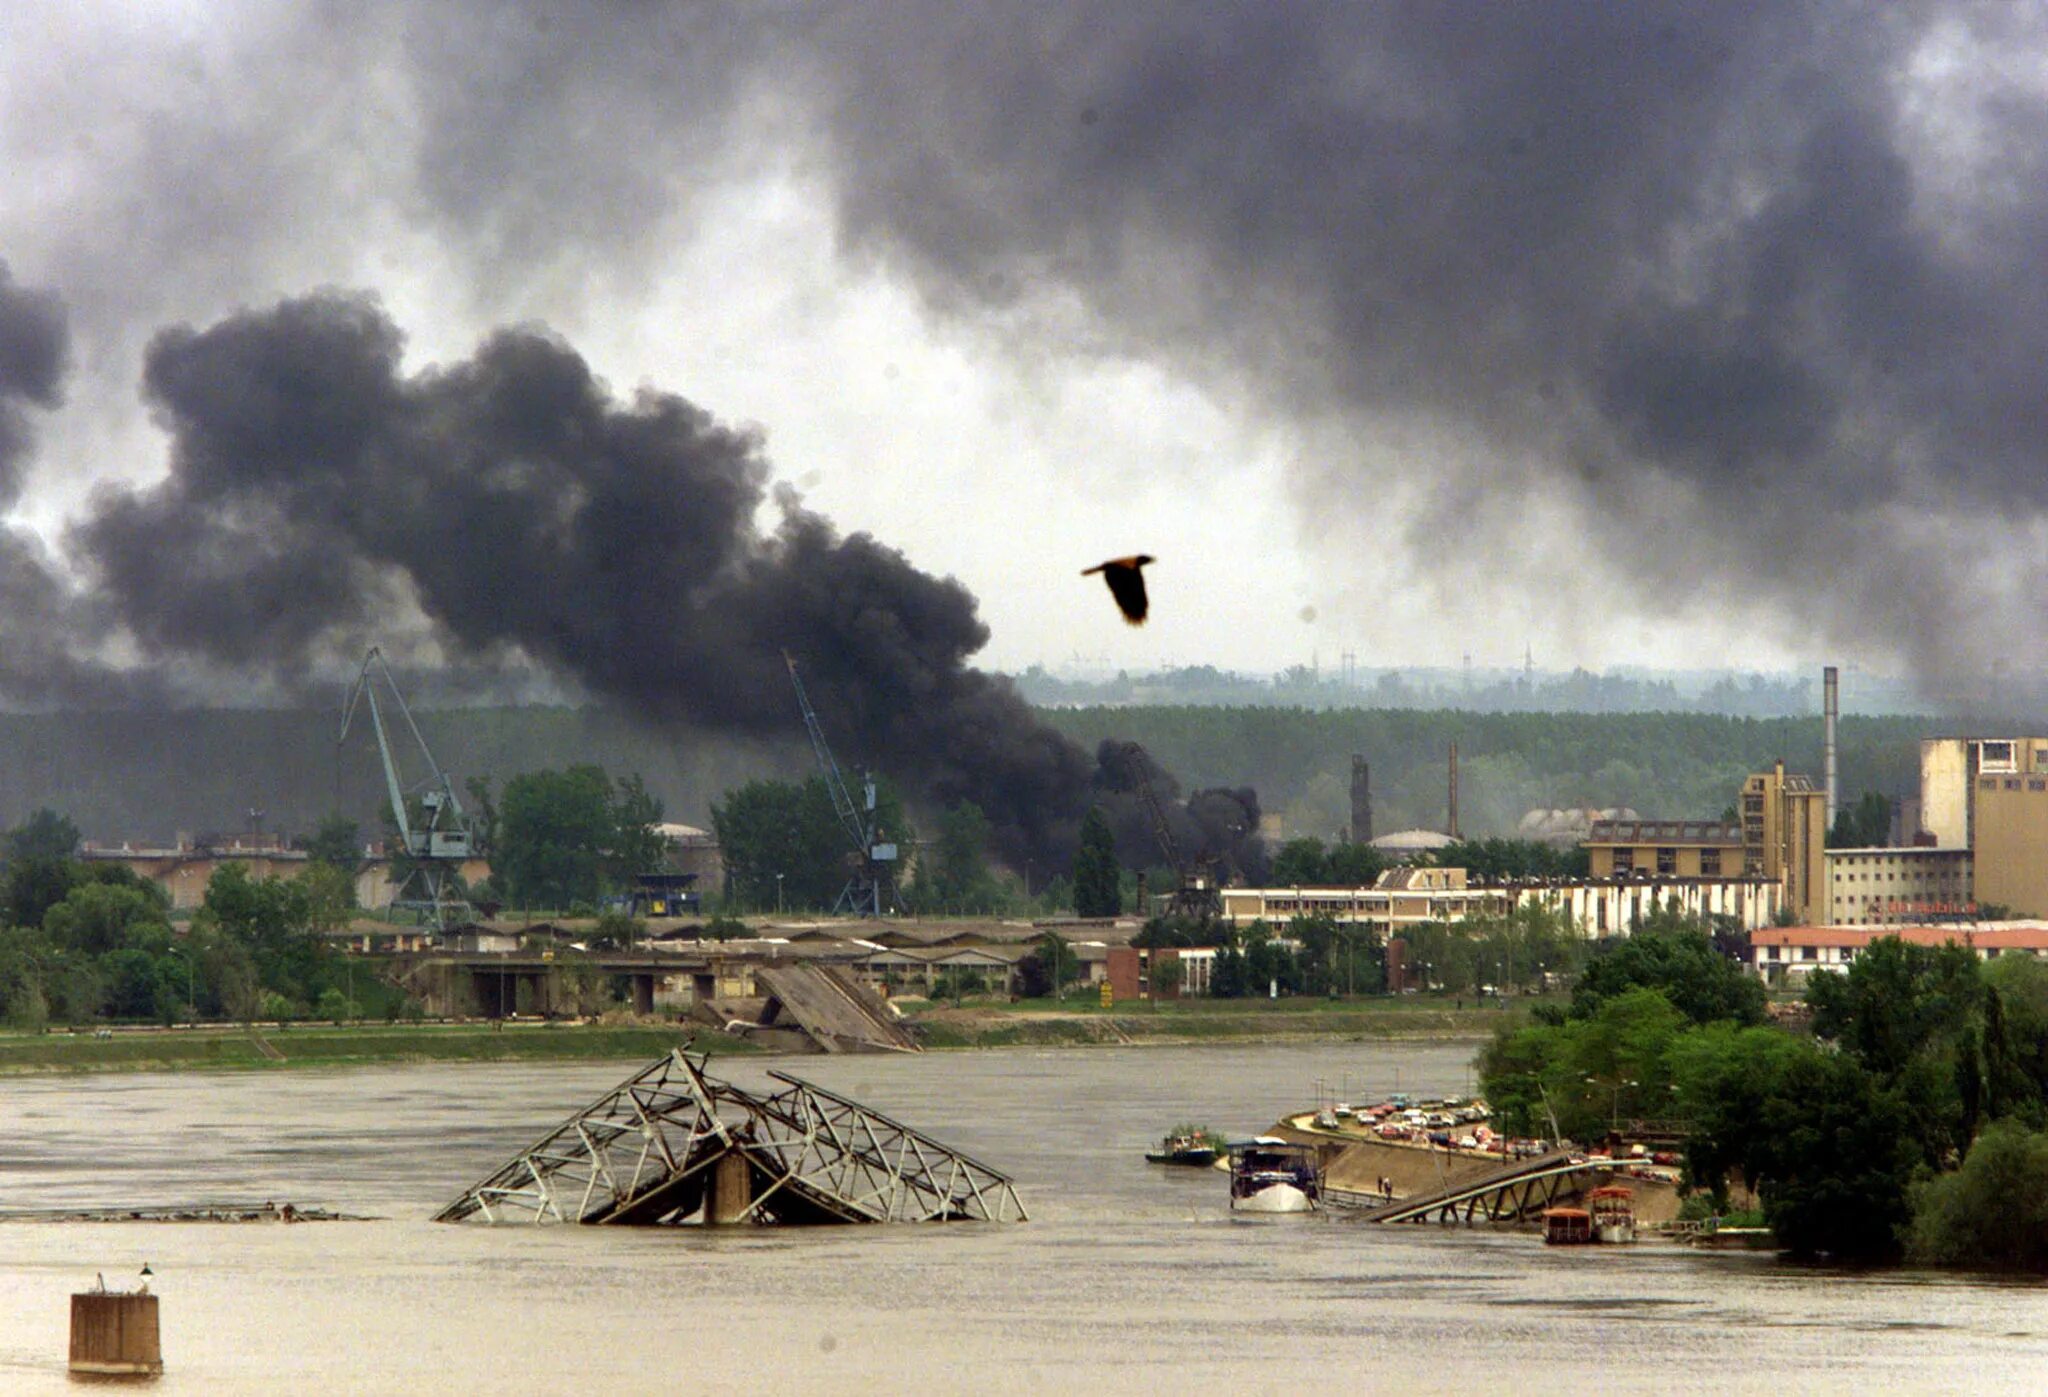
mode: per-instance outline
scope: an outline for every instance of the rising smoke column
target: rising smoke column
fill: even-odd
[[[69,535],[99,600],[153,663],[193,656],[302,676],[327,671],[393,611],[415,606],[449,656],[523,654],[653,724],[686,722],[732,734],[788,734],[797,722],[782,650],[793,653],[844,757],[870,761],[929,800],[980,804],[1005,854],[1048,858],[1069,848],[1089,794],[1090,764],[1079,747],[1040,723],[1007,683],[966,666],[988,636],[964,587],[920,573],[896,551],[861,533],[846,538],[785,493],[771,534],[756,529],[770,474],[757,437],[725,427],[679,396],[646,390],[619,401],[569,346],[540,328],[497,331],[468,360],[408,376],[401,371],[402,334],[373,298],[328,292],[158,335],[146,356],[145,390],[170,440],[170,475],[146,489],[105,491]]]

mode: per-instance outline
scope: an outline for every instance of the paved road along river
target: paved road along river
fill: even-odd
[[[1863,1275],[1786,1267],[1763,1255],[1697,1255],[1673,1248],[1549,1251],[1528,1234],[1359,1227],[1324,1217],[1231,1219],[1221,1174],[1146,1166],[1140,1151],[1171,1124],[1190,1119],[1245,1133],[1310,1100],[1318,1077],[1360,1100],[1396,1087],[1459,1091],[1467,1082],[1470,1045],[1332,1044],[995,1052],[780,1062],[1014,1172],[1034,1219],[1026,1225],[733,1231],[451,1227],[425,1221],[436,1208],[564,1115],[628,1074],[631,1064],[431,1065],[350,1070],[16,1079],[0,1083],[0,1206],[18,1208],[261,1198],[384,1215],[383,1222],[320,1225],[0,1224],[0,1392],[65,1391],[66,1296],[101,1272],[125,1282],[148,1260],[163,1304],[164,1394],[236,1392],[905,1391],[1276,1391],[1313,1384],[1351,1390],[1524,1392],[1597,1382],[1601,1391],[2034,1390],[2048,1367],[2048,1286],[1906,1273]],[[743,1086],[764,1084],[757,1059],[714,1066]]]

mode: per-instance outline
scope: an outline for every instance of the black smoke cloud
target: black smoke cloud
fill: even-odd
[[[1115,840],[1119,863],[1131,869],[1152,869],[1168,864],[1168,851],[1140,788],[1149,785],[1172,842],[1172,851],[1194,872],[1207,865],[1226,882],[1262,882],[1268,870],[1267,854],[1259,834],[1261,813],[1257,794],[1251,787],[1202,789],[1182,801],[1180,782],[1136,742],[1109,738],[1098,745],[1091,800],[1103,809]]]
[[[411,605],[450,659],[522,655],[650,723],[753,736],[794,733],[798,715],[782,652],[794,655],[844,761],[871,761],[929,803],[977,802],[1010,856],[1058,857],[1070,844],[1090,795],[1091,765],[1078,746],[1042,725],[1008,684],[965,663],[988,639],[972,597],[957,582],[932,578],[868,535],[843,536],[788,494],[777,497],[780,525],[763,534],[755,517],[768,501],[768,466],[756,436],[725,427],[679,396],[648,390],[619,401],[567,344],[538,327],[497,331],[468,360],[407,376],[400,331],[371,297],[326,292],[155,337],[146,358],[146,394],[170,441],[170,475],[144,490],[104,489],[68,538],[100,608],[119,619],[148,667],[200,660],[300,677],[326,675],[389,614]]]
[[[151,52],[168,81],[140,103],[125,68],[77,63],[104,36],[56,23],[24,38],[9,94],[27,131],[54,120],[80,129],[61,165],[65,217],[24,220],[46,266],[105,340],[161,319],[157,307],[261,295],[303,257],[312,280],[353,273],[364,231],[394,223],[432,241],[454,300],[505,305],[521,287],[566,276],[618,290],[646,283],[729,189],[789,170],[831,198],[846,259],[912,281],[938,311],[1028,351],[1112,348],[1167,364],[1300,431],[1303,515],[1371,593],[1385,573],[1356,563],[1344,507],[1410,537],[1404,561],[1463,598],[1482,586],[1534,617],[1577,606],[1604,625],[1727,613],[1793,641],[1911,659],[1927,675],[1984,662],[2030,631],[2048,576],[2035,537],[2048,522],[2048,278],[2048,95],[2038,77],[2048,39],[2035,8],[1951,0],[1451,5],[906,0],[878,8],[676,3],[594,9],[569,21],[543,0],[398,2],[367,17],[339,6],[268,7],[209,50]],[[1487,538],[1482,574],[1446,539]]]
[[[2048,40],[2032,7],[1852,0],[1452,6],[1408,0],[1366,5],[910,0],[884,7],[641,5],[560,24],[532,3],[398,6],[393,23],[347,29],[348,72],[408,95],[407,120],[362,133],[405,178],[389,199],[428,226],[479,292],[581,259],[615,281],[649,273],[719,190],[770,165],[814,176],[833,200],[846,257],[912,280],[937,310],[1018,343],[1105,345],[1169,365],[1304,433],[1296,485],[1313,533],[1354,500],[1361,516],[1398,489],[1409,560],[1448,594],[1473,592],[1471,556],[1444,538],[1487,537],[1482,584],[1540,617],[1548,604],[1652,623],[1727,611],[1792,642],[1905,657],[1928,675],[1984,661],[2026,632],[2048,582],[2033,536],[2048,522],[2048,279],[2048,96],[2037,77]],[[317,166],[294,167],[265,142],[264,74],[338,40],[328,15],[271,29],[237,97],[234,152],[297,194],[273,226],[251,209],[239,230],[270,253],[303,236]],[[162,135],[163,198],[178,204],[222,139],[210,106]],[[329,75],[326,107],[347,111],[351,78]]]

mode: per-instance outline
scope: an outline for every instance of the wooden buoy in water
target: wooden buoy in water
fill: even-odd
[[[158,1297],[147,1293],[126,1293],[101,1290],[75,1293],[71,1297],[70,1345],[69,1370],[74,1373],[102,1375],[151,1375],[163,1372],[160,1343]]]

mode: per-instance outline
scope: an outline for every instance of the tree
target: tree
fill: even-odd
[[[1846,1055],[1811,1052],[1794,1056],[1764,1102],[1744,1159],[1744,1175],[1754,1182],[1777,1241],[1798,1257],[1824,1256],[1844,1262],[1881,1262],[1897,1259],[1909,1218],[1908,1185],[1919,1159],[1909,1108],[1900,1095]]]
[[[1074,907],[1077,916],[1090,918],[1113,917],[1122,912],[1121,871],[1116,859],[1114,835],[1100,806],[1092,806],[1082,822],[1074,865],[1073,884]]]
[[[833,809],[828,789],[821,778],[798,783],[757,779],[732,791],[712,809],[712,822],[720,843],[726,871],[726,896],[736,906],[758,910],[831,907],[848,879],[849,841]]]
[[[2048,1136],[2011,1122],[1993,1123],[1974,1141],[1958,1172],[1929,1178],[1914,1188],[1908,1252],[1910,1260],[1922,1264],[2048,1273]]]
[[[1155,1001],[1178,991],[1185,981],[1185,966],[1178,955],[1167,956],[1155,952],[1150,961],[1147,977]]]
[[[7,921],[16,927],[41,927],[49,909],[65,899],[81,879],[81,866],[66,857],[32,855],[12,859],[6,864],[4,892]]]
[[[1318,886],[1327,884],[1330,880],[1328,860],[1322,841],[1312,837],[1299,837],[1285,842],[1273,856],[1270,873],[1270,882],[1277,887]]]
[[[495,874],[504,880],[508,894],[523,905],[561,908],[595,903],[605,891],[658,863],[660,838],[650,829],[662,814],[660,804],[634,776],[616,785],[597,765],[581,765],[563,769],[522,773],[506,783],[497,817]]]
[[[1246,997],[1252,990],[1246,958],[1243,952],[1234,945],[1225,945],[1219,949],[1212,971],[1210,993],[1213,998],[1233,999]]]
[[[302,880],[273,878],[252,879],[240,864],[229,863],[219,866],[210,879],[205,900],[194,920],[193,935],[203,941],[225,940],[245,955],[260,989],[300,1003],[309,1002],[327,984],[332,952],[316,930],[316,908]],[[222,956],[224,973],[241,956]]]
[[[1334,846],[1328,851],[1325,868],[1331,884],[1344,887],[1363,887],[1373,885],[1388,865],[1384,855],[1369,844],[1346,842]]]
[[[1845,806],[1837,811],[1835,822],[1827,834],[1826,845],[1830,848],[1877,848],[1889,844],[1891,836],[1892,813],[1891,802],[1879,792],[1866,791],[1853,806]]]
[[[67,860],[76,852],[81,841],[80,829],[67,817],[47,807],[38,809],[22,824],[6,834],[5,855],[9,863],[35,859]]]
[[[323,863],[352,875],[361,865],[363,846],[358,822],[343,814],[335,813],[324,818],[313,833],[302,841],[302,846],[311,860]]]
[[[1666,912],[1645,918],[1634,935],[1617,942],[1586,965],[1574,994],[1571,1012],[1574,1017],[1590,1017],[1602,1000],[1638,988],[1660,989],[1675,1007],[1698,1024],[1729,1018],[1749,1025],[1763,1022],[1764,987],[1738,965],[1715,952],[1710,935],[1702,925]]]
[[[991,828],[980,807],[971,802],[962,802],[940,817],[929,870],[920,863],[916,879],[920,902],[939,909],[963,912],[988,912],[1000,902],[1003,893],[990,871],[985,854]]]
[[[99,956],[126,949],[147,948],[145,954],[163,949],[170,941],[170,927],[160,902],[137,888],[88,881],[75,886],[62,901],[50,907],[42,925],[53,943],[62,950],[85,956]]]
[[[1055,934],[1048,932],[1033,951],[1018,962],[1019,986],[1020,995],[1027,998],[1057,997],[1062,986],[1072,981],[1078,972],[1078,961],[1068,944]]]

